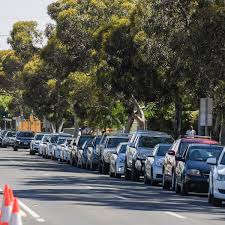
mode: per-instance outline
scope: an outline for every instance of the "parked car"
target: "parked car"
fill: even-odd
[[[64,150],[66,147],[66,146],[70,144],[72,140],[72,138],[70,138],[60,137],[58,140],[57,145],[54,151],[53,156],[54,154],[54,159],[60,159],[58,160],[63,161],[63,158]]]
[[[33,137],[35,138],[31,141],[30,148],[30,155],[36,155],[34,154],[39,152],[39,150],[40,144],[42,139],[45,134],[46,133],[38,133]]]
[[[15,143],[16,137],[16,132],[14,131],[7,131],[3,137],[2,138],[2,147],[3,147],[5,148],[10,146],[13,147]]]
[[[45,134],[42,138],[40,142],[38,150],[38,154],[39,156],[43,156],[44,152],[46,152],[47,146],[47,144],[50,140],[51,134]]]
[[[111,177],[115,177],[120,178],[123,174],[124,176],[124,168],[125,156],[127,148],[127,146],[128,142],[123,142],[119,144],[116,149],[116,152],[112,154],[110,158],[109,175]]]
[[[0,146],[2,146],[2,142],[3,138],[7,132],[7,130],[1,130],[0,137]]]
[[[173,144],[159,144],[154,147],[152,156],[148,157],[147,158],[145,162],[144,173],[144,183],[152,185],[162,182],[162,170],[164,158],[167,152],[171,146]]]
[[[98,168],[100,173],[105,174],[109,173],[109,166],[111,154],[115,153],[118,145],[123,142],[127,142],[129,141],[129,137],[125,135],[119,135],[117,136],[106,136],[104,144],[103,143],[100,147],[100,158]]]
[[[167,152],[164,160],[163,169],[163,178],[162,185],[163,189],[167,189],[168,191],[171,187],[173,191],[174,189],[175,191],[175,174],[176,166],[178,162],[175,157],[181,157],[187,148],[190,144],[205,144],[218,145],[218,142],[210,139],[210,137],[194,136],[184,136],[175,141],[168,152]]]
[[[156,145],[160,143],[164,144],[168,144],[173,143],[174,140],[173,140],[172,136],[168,135],[167,133],[155,131],[138,131],[132,136],[131,140],[128,145],[125,160],[125,179],[129,180],[130,179],[134,181],[138,181],[140,177],[144,175],[144,173],[145,161],[148,156],[152,156],[153,150]]]
[[[31,142],[34,138],[34,133],[30,131],[18,131],[16,134],[16,140],[13,147],[14,151],[18,151],[18,149],[28,149],[30,148],[30,144]]]
[[[82,147],[78,150],[77,165],[79,167],[83,168],[87,168],[87,155],[88,147],[91,147],[92,146],[92,142],[94,138],[93,136],[93,139],[90,139],[86,140]]]
[[[70,138],[68,137],[72,138],[73,136],[71,134],[63,133],[59,133],[55,134],[52,134],[52,135],[49,142],[47,144],[47,152],[45,153],[45,157],[47,158],[51,158],[53,156],[54,158],[53,154],[56,149],[58,139],[61,138]]]
[[[212,166],[211,167],[209,178],[208,200],[208,202],[212,204],[213,206],[217,206],[217,207],[221,206],[223,201],[225,201],[225,149],[223,149],[222,153],[219,158],[220,159],[214,158],[209,158],[207,161],[208,164]]]
[[[68,162],[66,163],[70,163],[70,158],[72,150],[75,146],[76,144],[76,140],[74,137],[71,142],[69,143],[71,144],[66,145],[65,149],[64,150],[63,157],[63,161]]]
[[[98,136],[94,138],[92,142],[92,145],[88,147],[87,154],[87,168],[93,170],[97,168],[99,161],[99,155],[97,153],[96,149],[99,144],[101,140],[101,138],[102,137]]]
[[[83,136],[78,136],[76,139],[75,144],[71,152],[70,160],[70,164],[73,165],[77,166],[78,158],[78,152],[82,147],[85,142],[85,141],[89,140],[93,140],[94,136],[90,135],[81,135]]]
[[[175,189],[176,193],[188,194],[188,192],[208,192],[209,183],[208,182],[210,170],[210,165],[206,163],[208,158],[214,158],[218,159],[223,149],[223,146],[204,144],[191,144],[184,152],[183,156],[176,157],[177,162],[178,161],[175,172]]]

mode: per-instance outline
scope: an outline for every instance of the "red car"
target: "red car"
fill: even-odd
[[[190,144],[207,144],[216,145],[220,144],[216,141],[209,138],[211,137],[201,136],[184,136],[175,141],[168,152],[166,154],[163,167],[163,179],[162,183],[163,189],[169,190],[170,188],[175,189],[175,173],[174,173],[177,165],[178,159],[177,161],[178,158],[183,156],[183,154],[187,148]]]

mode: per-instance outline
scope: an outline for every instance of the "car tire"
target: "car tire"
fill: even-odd
[[[112,173],[111,168],[109,170],[109,176],[111,177],[115,177],[115,173]]]
[[[147,185],[151,184],[150,183],[149,179],[147,177],[146,171],[144,171],[144,183]]]
[[[164,170],[163,173],[162,186],[163,190],[169,190],[170,188],[170,184],[166,181],[165,176]]]
[[[175,185],[176,179],[175,181],[176,177],[175,179],[175,172],[173,168],[172,173],[172,182],[171,187],[172,191],[175,191],[175,187],[176,183]]]
[[[213,194],[212,193],[212,198],[211,202],[214,207],[221,207],[222,205],[222,200],[215,198]]]
[[[175,177],[175,191],[178,195],[181,191],[181,189],[178,183],[177,177]]]
[[[16,147],[13,148],[14,151],[18,151],[18,148]]]
[[[140,176],[138,172],[137,170],[136,172],[135,164],[134,160],[132,163],[131,178],[132,181],[139,181]]]
[[[30,153],[30,155],[35,155],[35,152],[31,150]]]
[[[107,166],[104,162],[103,160],[102,169],[102,174],[107,174]]]
[[[181,194],[184,195],[188,195],[188,189],[183,180],[183,178],[181,178],[181,185],[180,190],[181,188]]]
[[[125,169],[124,170],[125,180],[130,180],[131,179],[131,175],[130,171],[129,171],[127,166],[127,162],[125,160]]]

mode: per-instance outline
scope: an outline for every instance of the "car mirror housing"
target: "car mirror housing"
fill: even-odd
[[[169,150],[168,153],[168,155],[174,156],[175,155],[175,151],[173,150]]]
[[[215,158],[208,158],[207,160],[207,164],[212,165],[217,165],[217,159]]]

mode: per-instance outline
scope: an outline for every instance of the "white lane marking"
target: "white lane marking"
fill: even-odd
[[[19,200],[18,200],[20,207],[24,209],[23,210],[27,212],[28,213],[39,222],[44,222],[46,221],[42,218],[36,213],[22,202]],[[20,209],[21,216],[26,217],[27,215],[21,210]],[[3,192],[3,190],[4,189],[0,188],[0,192]]]
[[[20,210],[21,217],[27,217],[26,213],[24,211]]]
[[[175,217],[181,219],[187,219],[187,218],[176,213],[172,212],[168,212],[170,211],[164,213]]]
[[[22,208],[34,218],[39,222],[44,222],[46,221],[42,218],[35,212],[22,202],[19,200],[19,204],[21,207]]]

